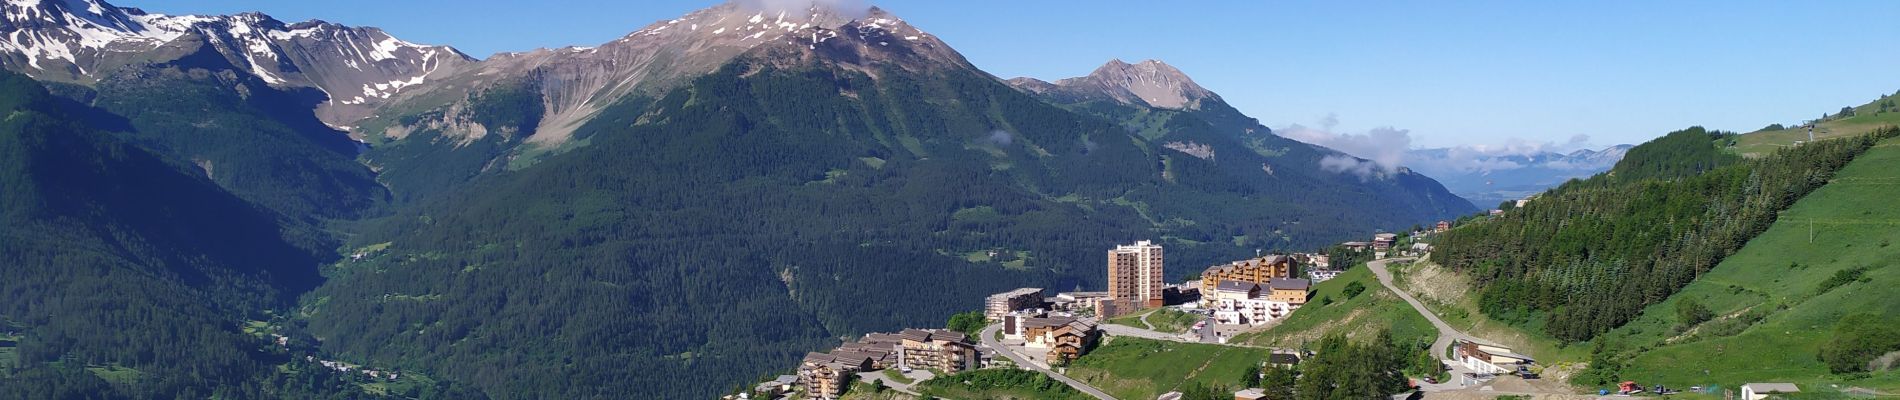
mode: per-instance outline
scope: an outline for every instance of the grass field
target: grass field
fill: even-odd
[[[1237,335],[1231,342],[1251,345],[1287,348],[1299,348],[1309,343],[1313,343],[1329,334],[1338,333],[1356,340],[1366,340],[1381,329],[1390,330],[1395,340],[1400,343],[1436,340],[1437,330],[1407,303],[1383,287],[1365,266],[1352,269],[1331,280],[1315,285],[1311,300],[1276,325],[1265,330]],[[1356,281],[1367,289],[1356,297],[1348,299],[1343,292],[1344,288]],[[1322,298],[1331,300],[1335,303],[1328,305],[1323,304]]]
[[[1473,285],[1469,278],[1449,271],[1427,260],[1412,264],[1390,266],[1396,284],[1424,303],[1445,322],[1458,330],[1508,346],[1520,353],[1531,355],[1546,365],[1552,366],[1587,361],[1590,349],[1587,345],[1568,345],[1532,327],[1515,326],[1492,320],[1481,313],[1474,294],[1470,289]]]
[[[1110,319],[1107,323],[1171,333],[1186,333],[1195,323],[1204,319],[1200,315],[1188,313],[1173,309],[1161,308],[1142,313],[1121,316]],[[1147,324],[1143,324],[1141,320],[1142,316],[1147,316]]]
[[[143,376],[142,372],[134,369],[117,366],[102,366],[98,367],[87,367],[86,370],[101,378],[107,382],[116,385],[124,387],[136,382]]]
[[[1045,399],[1066,400],[1088,400],[1093,398],[1037,372],[1016,369],[996,368],[971,371],[933,379],[917,387],[919,392],[929,398],[962,399],[1037,400]]]
[[[865,381],[856,381],[851,383],[839,400],[913,400],[917,398],[888,388],[881,391],[876,390],[872,384]]]
[[[1151,340],[1129,337],[1116,337],[1074,362],[1067,372],[1070,377],[1087,382],[1120,399],[1152,399],[1163,393],[1178,390],[1190,381],[1212,386],[1237,386],[1248,367],[1264,361],[1270,354],[1268,349]]]
[[[896,369],[892,369],[886,368],[882,373],[885,377],[899,383],[906,384],[906,385],[915,383],[916,380],[904,375]]]
[[[1856,386],[1900,393],[1900,373],[1885,371],[1866,376],[1833,376],[1815,354],[1830,338],[1836,322],[1850,314],[1869,313],[1900,322],[1900,269],[1894,256],[1900,252],[1900,209],[1891,205],[1900,190],[1900,140],[1888,140],[1843,169],[1832,182],[1796,203],[1767,231],[1669,300],[1650,307],[1641,318],[1611,333],[1609,337],[1627,349],[1647,349],[1634,352],[1622,377],[1646,383],[1664,383],[1672,386],[1719,385],[1730,387],[1753,381],[1787,381],[1800,384],[1804,391],[1825,391]],[[1708,306],[1718,318],[1686,331],[1677,331],[1676,303],[1690,299]],[[1817,286],[1838,271],[1858,267],[1869,268],[1862,279],[1823,293]],[[1766,318],[1751,324],[1739,317],[1750,313],[1765,314]]]
[[[1856,115],[1852,117],[1826,121],[1821,124],[1815,135],[1817,140],[1862,135],[1886,126],[1900,126],[1900,112],[1890,112],[1880,113],[1877,104],[1893,96],[1885,96],[1869,104],[1856,107]],[[1747,155],[1765,155],[1779,148],[1790,146],[1797,141],[1808,141],[1807,129],[1803,127],[1791,127],[1790,129],[1754,132],[1739,137],[1734,149],[1737,153]]]

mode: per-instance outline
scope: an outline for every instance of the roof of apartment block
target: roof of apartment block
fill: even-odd
[[[1221,280],[1216,287],[1216,291],[1237,292],[1248,292],[1256,289],[1260,284],[1253,282],[1230,280]]]
[[[1306,290],[1310,288],[1311,284],[1310,280],[1306,279],[1276,278],[1270,281],[1269,286],[1275,290]]]

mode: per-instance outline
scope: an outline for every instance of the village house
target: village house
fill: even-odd
[[[754,387],[754,392],[773,397],[791,392],[797,387],[799,380],[799,375],[781,375],[772,380],[760,383]]]
[[[1295,262],[1299,265],[1309,269],[1331,269],[1330,256],[1326,254],[1311,253],[1294,254]]]
[[[1070,317],[1048,317],[1044,318],[1027,318],[1022,321],[1022,335],[1027,348],[1047,350],[1046,359],[1051,363],[1073,361],[1094,347],[1100,335],[1096,322],[1087,319]]]
[[[1372,244],[1370,242],[1352,241],[1341,243],[1341,246],[1347,250],[1357,252],[1362,252],[1371,248]]]
[[[1442,221],[1437,222],[1433,230],[1434,233],[1443,233],[1448,231],[1452,226],[1450,222],[1441,220]]]
[[[988,297],[986,303],[985,316],[988,321],[1000,321],[1002,317],[1012,311],[1043,307],[1044,301],[1041,288],[1021,288],[1007,292],[995,294]]]
[[[1311,281],[1304,279],[1281,278],[1270,281],[1265,289],[1269,291],[1267,299],[1273,301],[1287,303],[1295,307],[1305,304],[1308,300],[1311,288]]]
[[[1380,233],[1375,235],[1372,244],[1372,249],[1376,251],[1382,251],[1391,249],[1396,243],[1399,235],[1392,233]]]
[[[1531,365],[1536,362],[1528,356],[1514,353],[1511,348],[1481,344],[1469,341],[1461,341],[1456,346],[1458,361],[1466,367],[1478,372],[1488,374],[1507,374],[1517,371],[1519,367]]]
[[[1050,308],[1055,311],[1072,312],[1094,311],[1100,309],[1101,305],[1111,301],[1108,292],[1067,292],[1056,295],[1050,302]]]
[[[1316,270],[1307,271],[1308,278],[1314,285],[1338,277],[1343,271],[1329,270]]]
[[[1742,394],[1740,398],[1743,400],[1759,400],[1766,399],[1775,394],[1786,394],[1799,393],[1800,391],[1796,385],[1789,383],[1749,383],[1742,386]]]
[[[1234,393],[1234,400],[1261,400],[1268,399],[1264,389],[1258,388],[1248,388]]]
[[[1372,245],[1375,259],[1384,259],[1393,251],[1399,235],[1391,233],[1381,233],[1375,235]]]

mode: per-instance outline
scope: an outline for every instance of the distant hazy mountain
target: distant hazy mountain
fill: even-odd
[[[1452,191],[1481,207],[1493,207],[1505,200],[1520,199],[1541,192],[1571,179],[1585,178],[1607,170],[1614,166],[1633,145],[1618,145],[1599,150],[1578,150],[1567,153],[1545,151],[1511,152],[1487,151],[1465,147],[1414,150],[1407,155],[1406,165],[1416,171],[1436,179]]]

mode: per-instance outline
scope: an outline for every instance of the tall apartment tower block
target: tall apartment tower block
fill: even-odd
[[[1160,307],[1164,305],[1162,292],[1165,286],[1163,247],[1148,241],[1139,241],[1132,245],[1122,245],[1108,252],[1107,263],[1109,297],[1112,301],[1114,310],[1097,310],[1105,317],[1130,313],[1136,310]]]

